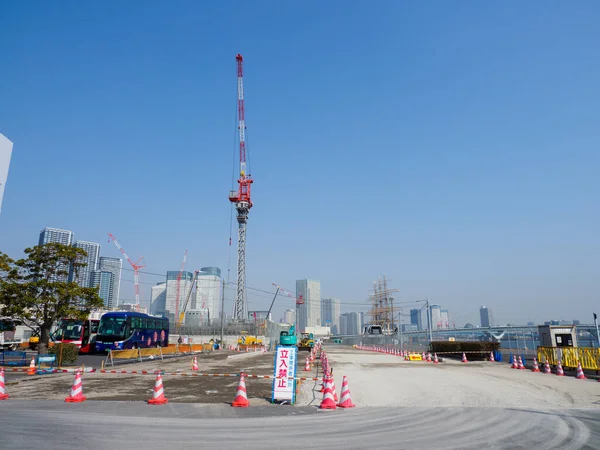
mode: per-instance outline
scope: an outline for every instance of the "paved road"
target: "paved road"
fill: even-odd
[[[137,402],[87,402],[80,404],[67,404],[55,401],[25,401],[10,400],[0,402],[0,446],[5,448],[62,450],[72,446],[93,450],[137,448],[152,449],[245,448],[249,449],[312,448],[319,449],[346,448],[412,449],[420,448],[469,449],[494,448],[499,449],[600,449],[600,409],[560,411],[556,410],[527,410],[492,408],[466,408],[428,407],[358,408],[351,410],[320,411],[312,407],[271,406],[239,409],[223,405],[175,404],[152,406]]]

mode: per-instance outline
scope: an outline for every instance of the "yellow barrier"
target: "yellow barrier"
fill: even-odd
[[[560,357],[562,367],[577,368],[579,361],[581,364],[583,369],[596,370],[600,370],[600,349],[596,348],[580,347],[537,347],[537,353],[538,361],[543,364],[546,360],[550,365],[557,365]]]
[[[146,348],[142,349],[139,349],[139,355],[140,357],[159,356],[160,356],[162,360],[162,355],[161,348]]]

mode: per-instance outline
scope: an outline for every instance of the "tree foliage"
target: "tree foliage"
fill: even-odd
[[[25,249],[25,258],[14,260],[0,252],[0,315],[17,318],[33,327],[38,327],[40,331],[40,352],[44,352],[50,340],[50,331],[53,323],[62,318],[68,317],[84,319],[88,316],[91,310],[103,306],[103,300],[98,296],[97,288],[85,288],[72,281],[68,281],[70,270],[75,277],[86,264],[82,260],[88,254],[82,249],[57,243],[49,243]]]

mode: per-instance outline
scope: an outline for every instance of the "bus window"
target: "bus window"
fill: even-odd
[[[98,335],[104,335],[120,337],[125,337],[125,332],[127,317],[102,317],[100,323],[98,331]]]
[[[98,332],[99,324],[99,320],[92,320],[91,323],[91,333],[93,334],[97,334]]]

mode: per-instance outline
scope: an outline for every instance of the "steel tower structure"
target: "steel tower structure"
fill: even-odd
[[[237,285],[235,301],[234,319],[238,321],[244,321],[246,318],[246,277],[245,273],[246,263],[246,226],[249,212],[253,205],[251,201],[250,192],[253,181],[250,174],[247,171],[247,156],[245,134],[245,114],[243,80],[243,58],[241,54],[236,55],[237,71],[237,87],[238,97],[237,101],[238,117],[239,145],[239,172],[238,187],[237,191],[234,190],[229,192],[229,199],[235,206],[237,212],[238,232],[238,252]]]

